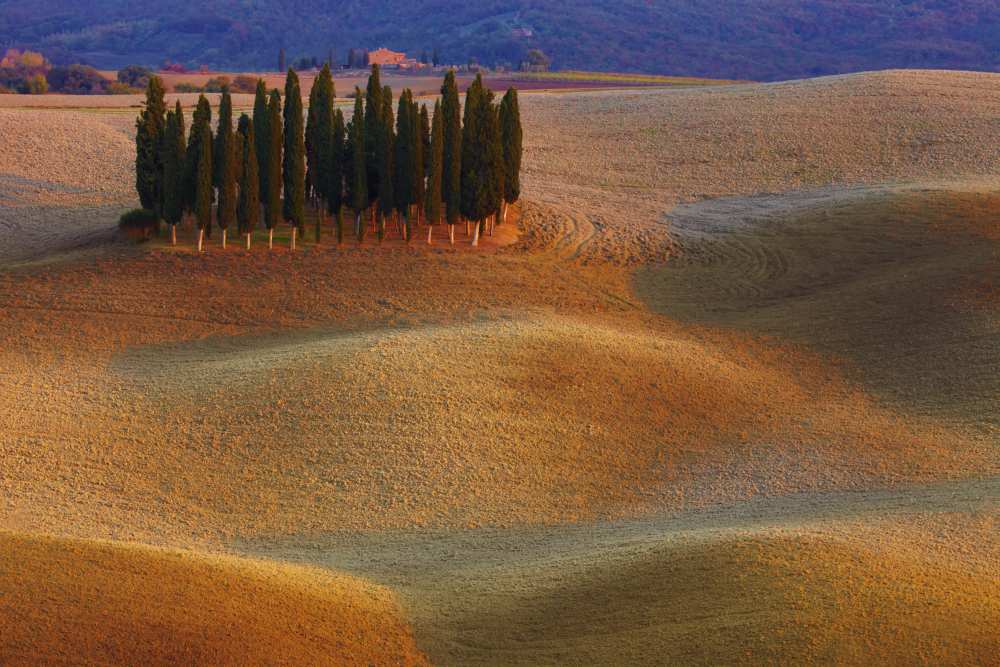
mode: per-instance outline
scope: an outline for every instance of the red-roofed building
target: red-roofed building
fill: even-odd
[[[368,53],[368,62],[370,65],[389,66],[401,66],[407,59],[404,53],[395,52],[385,48],[380,48]]]

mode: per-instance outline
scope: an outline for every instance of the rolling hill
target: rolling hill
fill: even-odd
[[[385,46],[415,53],[438,48],[446,62],[463,62],[474,56],[485,62],[519,63],[529,48],[542,48],[559,68],[640,71],[742,79],[773,80],[864,70],[906,67],[965,69],[992,71],[1000,67],[1000,6],[985,0],[735,0],[723,4],[698,0],[625,0],[613,3],[591,0],[575,2],[571,13],[557,0],[510,0],[470,3],[446,0],[410,3],[399,0],[356,0],[246,3],[235,0],[212,0],[194,5],[135,4],[119,0],[42,0],[32,3],[1,0],[0,7],[0,45],[40,48],[57,61],[84,61],[102,67],[119,67],[133,62],[154,65],[167,60],[222,69],[256,69],[276,66],[278,48],[285,47],[290,59],[306,55],[326,58],[331,49],[340,60],[348,48]]]

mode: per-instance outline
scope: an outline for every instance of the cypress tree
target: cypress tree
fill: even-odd
[[[383,104],[382,100],[383,88],[380,79],[380,66],[373,63],[367,85],[365,96],[365,113],[364,117],[365,143],[369,205],[373,204],[379,197],[379,191],[378,187],[381,180],[378,170],[378,144],[381,133],[381,128]]]
[[[287,73],[285,92],[284,127],[283,183],[284,190],[283,209],[284,218],[293,226],[292,248],[295,248],[296,234],[302,231],[304,222],[305,172],[304,121],[299,81],[296,73],[290,68]]]
[[[226,88],[222,93],[219,109],[219,117],[215,137],[215,144],[213,150],[213,161],[214,169],[213,182],[216,188],[220,188],[222,180],[222,171],[228,167],[228,162],[232,155],[233,131],[232,100],[229,92]],[[220,192],[220,206],[222,204]]]
[[[239,232],[246,236],[246,249],[250,249],[252,233],[258,224],[260,207],[258,166],[257,161],[257,145],[253,121],[244,113],[239,119],[238,132],[241,139],[240,144],[242,149],[241,162],[242,166],[237,213]]]
[[[436,101],[432,123],[430,147],[428,153],[428,173],[425,209],[426,222],[428,226],[428,244],[432,243],[433,226],[440,222],[442,214],[442,185],[444,144],[443,129],[443,121],[440,101]]]
[[[283,135],[280,92],[275,88],[270,95],[268,106],[268,131],[269,139],[267,163],[268,175],[266,180],[268,191],[266,195],[265,220],[265,225],[269,233],[269,249],[273,248],[273,231],[280,221],[282,214],[282,202],[281,197],[282,189]]]
[[[381,99],[383,107],[380,117],[380,130],[378,146],[378,171],[380,180],[379,184],[378,237],[380,242],[384,239],[386,218],[392,216],[395,205],[393,181],[394,175],[394,154],[395,136],[393,126],[394,122],[392,104],[394,100],[390,86],[385,86]]]
[[[256,89],[253,116],[253,122],[257,165],[259,176],[258,192],[261,204],[266,204],[268,169],[267,163],[270,140],[268,126],[268,109],[266,85],[263,79],[258,79]]]
[[[211,108],[203,93],[199,98],[194,114],[185,157],[185,166],[183,192],[184,210],[192,214],[196,214],[198,187],[198,166],[202,155],[201,142],[205,135],[203,129],[208,129],[209,136],[211,136]],[[211,226],[211,219],[205,231],[210,234]],[[214,202],[214,191],[212,198]]]
[[[184,211],[184,198],[185,142],[185,131],[183,113],[179,101],[175,104],[175,110],[167,113],[163,147],[162,151],[164,166],[164,218],[171,227],[171,243],[176,246],[176,226],[180,221]]]
[[[328,164],[327,172],[328,183],[326,187],[327,205],[329,212],[336,217],[337,235],[338,244],[343,242],[343,217],[346,150],[346,128],[342,111],[338,109],[334,111],[331,142],[327,156]]]
[[[136,122],[136,190],[143,208],[154,211],[160,216],[163,212],[164,182],[163,160],[161,152],[166,122],[166,111],[163,82],[158,76],[151,76],[147,85],[145,105]]]
[[[415,102],[410,90],[409,99],[411,138],[413,145],[413,172],[411,180],[412,186],[412,200],[416,208],[416,215],[418,223],[423,211],[425,188],[425,164],[424,150],[425,144],[429,142],[429,137],[425,142],[421,121],[420,105]]]
[[[332,141],[333,119],[335,92],[333,80],[328,66],[324,65],[312,88],[309,115],[306,131],[306,147],[308,168],[307,179],[314,197],[325,200],[327,196],[326,191],[329,178],[326,172],[329,164],[328,154]],[[317,206],[316,241],[320,241],[320,229],[322,221],[322,207]]]
[[[411,234],[411,208],[414,203],[415,145],[415,133],[412,126],[414,119],[410,104],[410,92],[407,88],[400,96],[396,118],[397,128],[396,133],[394,171],[395,175],[394,192],[397,209],[403,214],[404,222],[404,238],[409,241]]]
[[[214,171],[218,193],[217,221],[222,233],[222,247],[226,247],[228,228],[236,223],[237,195],[237,157],[233,130],[232,113],[232,102],[230,93],[226,90],[222,94],[219,113],[219,122],[216,133],[214,150],[212,154]]]
[[[420,104],[420,130],[422,141],[423,171],[425,175],[429,173],[431,164],[431,124],[428,111],[426,104]]]
[[[463,216],[476,223],[473,245],[477,245],[481,227],[485,219],[497,211],[501,193],[497,181],[502,159],[499,137],[498,117],[492,102],[492,93],[484,88],[481,75],[477,76],[467,92],[462,143],[461,209]]]
[[[502,221],[506,221],[508,206],[516,202],[520,195],[520,176],[522,157],[522,146],[523,132],[519,109],[517,90],[512,87],[506,93],[501,103],[500,110],[500,127],[503,152],[504,176],[503,180],[504,186]]]
[[[442,199],[445,205],[448,224],[452,226],[458,223],[461,217],[462,131],[461,118],[462,112],[454,70],[450,70],[446,75],[442,91],[442,99],[441,104],[444,147],[442,166]],[[452,239],[455,232],[453,228],[449,230]]]
[[[365,146],[365,124],[362,92],[358,86],[355,91],[355,102],[354,113],[348,129],[349,172],[346,176],[346,180],[349,202],[355,214],[355,232],[359,242],[363,242],[364,226],[360,217],[368,204],[368,195],[367,172]]]
[[[197,143],[200,154],[197,161],[195,205],[194,209],[199,230],[198,251],[201,252],[203,247],[203,239],[207,230],[211,228],[212,206],[214,191],[212,180],[213,169],[212,160],[212,153],[213,143],[210,125],[202,124],[199,130],[200,136]]]

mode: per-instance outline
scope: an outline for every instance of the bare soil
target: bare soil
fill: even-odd
[[[328,222],[319,246],[308,235],[300,249],[219,247],[217,235],[200,256],[183,229],[181,247],[113,241],[113,217],[131,205],[131,113],[0,110],[9,155],[0,154],[0,253],[0,528],[42,575],[19,589],[16,607],[83,617],[75,587],[105,581],[121,558],[173,563],[146,567],[130,581],[169,593],[198,580],[242,579],[247,568],[315,568],[359,594],[350,611],[327,610],[327,629],[359,623],[394,640],[386,653],[439,664],[988,663],[1000,648],[1000,483],[997,183],[1000,103],[995,74],[889,72],[780,84],[658,91],[525,94],[525,196],[505,228],[478,250],[442,243],[336,244]],[[109,592],[107,612],[140,626],[144,607]],[[32,655],[59,654],[61,630],[33,643]],[[341,591],[309,569],[310,591]],[[237,614],[249,627],[272,612]],[[178,597],[198,617],[212,608]],[[81,631],[116,638],[121,626]],[[54,562],[64,577],[47,586]],[[17,620],[0,605],[0,624]]]

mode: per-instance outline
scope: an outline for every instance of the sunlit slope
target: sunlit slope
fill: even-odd
[[[424,664],[391,592],[363,581],[317,569],[112,543],[65,540],[0,532],[0,661],[4,664],[262,664],[315,665]]]
[[[653,307],[675,318],[773,335],[800,342],[849,361],[849,370],[885,398],[913,413],[957,419],[998,430],[997,398],[1000,388],[1000,197],[990,191],[932,189],[873,193],[862,197],[847,192],[839,202],[832,192],[824,203],[797,212],[762,215],[751,201],[746,216],[699,215],[694,207],[689,218],[680,218],[674,230],[681,251],[666,267],[641,271],[636,289]],[[780,206],[780,196],[771,205]]]
[[[198,539],[363,528],[499,525],[608,518],[811,490],[867,488],[909,481],[961,477],[991,464],[989,453],[938,425],[902,420],[850,386],[823,360],[802,351],[741,336],[686,332],[623,319],[594,322],[548,314],[461,324],[415,326],[359,332],[314,331],[213,338],[201,342],[137,347],[114,355],[101,377],[80,384],[82,395],[55,388],[43,374],[11,387],[22,396],[5,417],[3,480],[9,492],[6,519],[22,530],[78,531],[115,538],[147,539],[156,534]],[[53,505],[43,500],[60,485],[70,489],[72,501]],[[50,406],[43,415],[30,407],[42,399]]]
[[[512,583],[514,592],[498,591],[489,604],[455,601],[457,621],[432,644],[431,656],[444,664],[523,665],[566,664],[851,664],[923,664],[954,665],[991,663],[1000,647],[1000,584],[966,572],[960,564],[928,561],[905,552],[880,550],[866,544],[814,535],[777,534],[772,536],[720,537],[648,545],[594,558],[570,559],[553,568],[519,574],[531,586]]]

